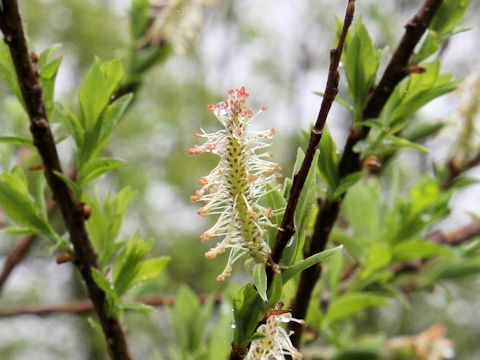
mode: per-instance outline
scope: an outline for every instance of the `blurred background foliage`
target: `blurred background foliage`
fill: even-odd
[[[245,85],[252,95],[253,108],[266,104],[270,110],[258,118],[258,128],[276,127],[278,131],[273,150],[275,160],[281,163],[285,175],[291,173],[297,147],[305,142],[300,130],[307,128],[315,118],[321,99],[312,92],[322,89],[326,76],[330,48],[335,38],[335,16],[342,13],[345,1],[308,0],[244,1],[218,0],[206,2],[202,14],[202,23],[194,40],[175,50],[163,61],[147,71],[135,95],[134,102],[109,143],[107,152],[128,162],[127,166],[112,173],[102,181],[105,190],[114,191],[128,185],[135,191],[134,203],[128,213],[122,231],[126,234],[138,228],[143,236],[155,238],[155,255],[171,255],[172,260],[161,278],[136,289],[136,296],[178,295],[188,298],[190,290],[200,294],[218,294],[229,285],[214,281],[223,266],[223,260],[212,262],[204,259],[205,246],[200,244],[198,236],[208,226],[189,202],[189,197],[197,187],[197,180],[211,169],[214,159],[189,157],[186,150],[196,142],[193,136],[198,129],[217,129],[216,121],[205,105],[219,101],[227,89]],[[129,0],[30,0],[20,2],[30,38],[38,52],[55,43],[63,44],[60,53],[63,57],[58,78],[56,98],[73,107],[78,106],[74,94],[87,68],[97,56],[105,61],[118,56],[128,69],[132,42],[129,33]],[[447,326],[449,338],[456,344],[456,359],[479,359],[478,338],[480,331],[478,300],[480,277],[474,276],[412,295],[414,299],[408,307],[394,299],[380,310],[370,310],[361,314],[347,328],[357,334],[375,334],[386,337],[420,333],[438,321]],[[58,315],[43,318],[28,316],[0,320],[0,359],[100,359],[104,357],[103,347],[84,316]],[[42,239],[11,276],[0,297],[0,307],[24,304],[56,304],[84,298],[82,287],[70,265],[57,265],[48,252],[48,244]],[[465,125],[460,119],[458,109],[474,91],[478,105],[479,92],[477,84],[438,99],[416,115],[420,119],[445,119],[449,125],[437,139],[426,144],[431,150],[431,156],[403,149],[390,166],[400,169],[401,182],[404,189],[432,168],[432,159],[442,164],[453,147],[466,145],[478,149],[478,129],[463,133],[462,141],[456,141]],[[204,311],[200,305],[189,315],[182,310],[160,308],[150,315],[125,315],[132,350],[138,359],[188,358],[178,352],[179,331],[172,331],[178,321],[191,322]],[[418,1],[381,2],[372,0],[359,2],[357,14],[367,25],[378,48],[396,46],[403,25],[419,5]],[[473,1],[464,25],[469,30],[454,37],[445,51],[443,68],[458,78],[470,78],[478,69],[480,29],[478,19],[480,3]],[[456,192],[451,202],[452,214],[439,225],[442,229],[451,229],[479,215],[480,192],[478,185]],[[28,134],[27,120],[1,83],[0,120],[3,133]],[[350,119],[343,108],[336,105],[327,122],[339,149],[345,140]],[[2,144],[0,150],[1,166],[7,169],[13,162],[21,162],[26,168],[39,162],[30,151],[18,151]],[[1,233],[0,253],[4,258],[16,244],[17,238]],[[61,155],[66,164],[70,161],[72,145],[67,141],[60,144]],[[217,355],[228,350],[228,335],[223,332],[213,337],[221,340]],[[225,314],[220,321],[229,327],[230,308],[223,306],[215,314]],[[215,324],[205,321],[205,332],[212,331]],[[347,94],[344,76],[341,93]],[[469,117],[478,116],[478,106]],[[476,134],[477,141],[464,138]],[[387,168],[385,178],[393,176]],[[180,313],[191,318],[178,319]],[[478,170],[470,175],[479,178]]]

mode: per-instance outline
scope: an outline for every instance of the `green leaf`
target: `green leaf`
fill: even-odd
[[[335,299],[330,303],[327,314],[324,319],[324,327],[338,321],[349,317],[361,311],[371,307],[377,307],[383,305],[387,299],[386,297],[376,295],[368,293],[351,292]]]
[[[81,199],[81,191],[79,185],[68,176],[58,171],[54,170],[54,174],[60,179],[74,192],[77,199]]]
[[[235,327],[234,334],[234,343],[240,346],[254,333],[258,324],[264,316],[266,309],[266,303],[264,303],[255,289],[252,284],[247,284],[239,290],[233,302]]]
[[[440,8],[436,13],[430,24],[429,28],[437,32],[441,35],[445,35],[453,31],[456,26],[462,21],[466,13],[469,4],[469,0],[444,0]]]
[[[78,180],[79,188],[83,190],[88,184],[97,178],[116,168],[123,166],[126,164],[123,160],[118,159],[106,158],[97,158],[89,161],[81,168],[78,176]]]
[[[430,150],[427,148],[414,142],[407,140],[407,139],[391,135],[392,136],[387,136],[384,141],[389,143],[389,144],[393,143],[395,145],[399,148],[407,147],[410,148],[414,149],[420,152],[425,154],[429,154]]]
[[[109,194],[104,199],[100,199],[97,195],[94,199],[86,198],[85,201],[91,207],[92,211],[91,215],[86,225],[95,249],[99,256],[99,262],[102,267],[106,266],[122,244],[121,242],[115,242],[120,231],[124,216],[128,208],[133,196],[131,189],[127,187],[115,194]]]
[[[392,95],[382,110],[381,117],[383,123],[389,126],[391,134],[395,134],[404,128],[410,116],[426,104],[435,99],[454,90],[457,86],[458,82],[452,80],[451,74],[440,74],[440,61],[436,60],[430,63],[422,65],[426,72],[416,74],[412,74],[401,82],[395,89]]]
[[[59,45],[55,45],[45,50],[41,53],[39,57],[38,66],[40,73],[40,80],[42,85],[43,91],[43,96],[46,106],[48,115],[51,119],[54,109],[54,100],[55,82],[59,67],[61,63],[62,59],[61,57],[55,57],[56,52],[62,47]]]
[[[265,198],[267,205],[272,211],[274,215],[270,220],[273,225],[279,226],[281,222],[283,215],[283,211],[286,206],[286,200],[278,190],[268,185],[268,192]],[[275,242],[276,235],[278,230],[277,227],[267,227],[268,242],[270,247],[272,248]]]
[[[356,23],[348,34],[342,59],[348,83],[349,92],[353,100],[354,106],[353,117],[355,122],[362,120],[362,113],[370,90],[374,85],[380,61],[381,50],[376,49],[366,27],[360,20]]]
[[[364,244],[358,240],[354,234],[352,235],[343,230],[336,227],[332,229],[330,237],[331,241],[336,244],[340,244],[344,245],[349,253],[356,259],[360,261],[365,261],[368,251]]]
[[[433,31],[427,31],[427,34],[421,45],[420,49],[413,56],[411,60],[411,64],[419,64],[423,61],[428,58],[437,51],[440,45],[440,41],[439,37],[437,33]]]
[[[404,138],[412,142],[418,142],[435,135],[445,126],[445,122],[435,122],[431,123],[425,123],[414,126],[410,128],[410,126],[405,129],[405,132],[402,134]]]
[[[349,190],[344,201],[343,210],[349,223],[355,232],[356,236],[369,241],[375,238],[381,225],[381,219],[383,210],[380,205],[381,199],[381,189],[379,181],[375,178],[368,178],[363,181],[359,181],[353,186]]]
[[[317,150],[315,154],[310,168],[298,201],[294,219],[296,231],[285,250],[281,262],[285,265],[289,265],[299,257],[303,250],[303,246],[305,241],[305,234],[310,224],[310,220],[314,207],[316,206],[317,190],[316,180],[317,176],[317,166],[319,154],[319,150]],[[298,172],[304,159],[304,155],[303,151],[300,147],[297,152],[297,157],[292,178]]]
[[[99,288],[103,290],[106,296],[107,300],[107,313],[111,316],[117,316],[119,308],[119,296],[113,288],[111,283],[105,276],[101,271],[95,268],[91,268],[92,277],[95,282],[99,287]]]
[[[429,258],[434,256],[443,255],[447,255],[451,252],[446,248],[434,243],[423,240],[407,240],[409,241],[404,241],[394,246],[392,252],[393,256],[396,261],[409,261],[413,260]]]
[[[361,179],[364,175],[362,171],[358,171],[358,172],[353,173],[341,179],[332,196],[333,201],[334,200],[340,198],[344,194]]]
[[[280,301],[282,294],[282,290],[283,284],[282,279],[282,275],[280,274],[275,273],[270,287],[269,288],[267,293],[268,301],[268,307],[271,308],[275,307],[276,304]]]
[[[2,231],[8,234],[16,236],[21,235],[28,235],[28,236],[32,235],[36,235],[37,233],[36,231],[28,228],[10,227],[4,227],[6,228],[2,228]]]
[[[119,84],[123,76],[123,68],[119,59],[115,59],[109,62],[102,62],[97,59],[89,69],[79,89],[79,98],[82,114],[81,121],[83,128],[87,133],[93,129],[100,116],[109,103],[110,97]]]
[[[296,275],[310,267],[315,265],[341,250],[344,247],[341,245],[334,248],[323,251],[317,254],[311,256],[305,259],[282,271],[282,281],[284,285],[292,278]]]
[[[124,310],[128,310],[138,312],[146,313],[150,313],[154,311],[155,310],[153,306],[148,305],[141,303],[131,303],[127,304],[124,304],[120,305],[120,308]]]
[[[447,258],[439,264],[430,269],[428,267],[422,276],[420,282],[420,286],[428,286],[442,280],[450,280],[462,278],[480,273],[480,258],[468,259],[459,259],[455,261]]]
[[[102,116],[102,122],[101,133],[97,140],[97,144],[95,149],[94,154],[97,153],[103,149],[107,142],[110,136],[113,129],[118,123],[124,114],[131,102],[133,98],[133,94],[126,94],[115,101],[109,105]]]
[[[384,268],[390,264],[392,257],[392,251],[390,246],[388,243],[380,242],[375,242],[368,248],[368,252],[366,264],[365,264],[360,276],[361,279],[366,279],[376,272]]]
[[[333,194],[337,186],[339,178],[338,170],[339,160],[339,154],[338,156],[336,145],[327,127],[325,127],[319,146],[320,152],[318,159],[318,165],[320,173],[322,177],[325,181],[328,187],[329,193]]]
[[[256,288],[258,293],[262,299],[262,300],[266,302],[268,301],[267,294],[267,276],[264,264],[259,263],[254,265],[252,277],[253,277],[253,282]]]
[[[78,149],[83,146],[85,139],[85,132],[80,121],[76,116],[69,108],[65,107],[60,104],[56,104],[55,109],[57,115],[58,113],[58,117],[67,129],[69,133],[73,138]]]
[[[152,247],[152,242],[141,239],[136,233],[127,242],[126,246],[121,252],[114,264],[112,273],[114,288],[118,295],[121,296],[129,290],[134,285],[133,281],[137,279],[137,276],[141,268],[142,259],[148,254]]]
[[[120,59],[112,59],[114,60],[104,62],[100,64],[102,72],[103,73],[109,94],[112,95],[119,85],[123,77],[124,72],[122,63]]]
[[[316,164],[318,163],[319,155],[319,150],[316,150],[312,163],[305,181],[304,186],[301,192],[298,202],[295,214],[295,224],[298,230],[303,223],[305,218],[308,214],[307,210],[311,204],[315,202],[316,196],[316,188],[317,168]]]
[[[3,135],[5,136],[0,136],[0,143],[15,144],[15,145],[26,146],[31,148],[35,148],[33,142],[30,138],[26,138],[13,135]]]
[[[112,295],[116,295],[116,294],[113,289],[113,287],[109,280],[105,277],[101,271],[95,268],[92,268],[91,271],[92,272],[92,276],[96,284],[108,295],[108,294]]]
[[[22,95],[19,86],[14,66],[11,58],[10,51],[6,43],[2,41],[0,44],[0,78],[4,79],[7,83],[11,90],[16,96],[24,108],[25,108]]]
[[[50,225],[46,216],[39,205],[35,203],[28,191],[25,175],[21,169],[17,167],[10,172],[0,173],[0,204],[8,216],[15,222],[20,225],[29,229],[37,234],[43,235],[54,242],[59,242],[59,237]]]
[[[175,332],[177,342],[180,348],[187,353],[194,353],[202,349],[205,343],[205,333],[212,315],[213,307],[212,300],[200,307],[198,296],[186,286],[181,286],[177,294],[175,306],[169,311]]]
[[[150,24],[151,19],[150,16],[150,11],[151,9],[149,0],[134,0],[131,2],[130,15],[130,30],[133,39],[143,39],[143,37],[147,28]]]
[[[141,263],[138,271],[134,278],[131,281],[131,285],[132,287],[142,282],[144,282],[154,278],[160,274],[163,270],[168,262],[170,261],[170,257],[166,256],[161,256],[163,257],[159,257],[146,260]]]

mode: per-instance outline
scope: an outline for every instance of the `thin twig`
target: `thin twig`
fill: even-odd
[[[65,314],[78,315],[86,315],[91,314],[95,310],[91,300],[85,300],[83,301],[77,301],[63,304],[43,305],[31,305],[0,309],[0,317],[4,318],[25,315],[45,316]],[[140,301],[140,303],[154,307],[167,307],[174,306],[176,302],[175,296],[162,296],[160,297],[151,297]],[[198,298],[200,304],[205,305],[213,296],[201,295]],[[221,296],[216,296],[212,298],[215,305],[220,305],[223,300]]]
[[[461,175],[465,172],[479,165],[480,165],[480,151],[473,157],[464,163],[459,165],[455,163],[453,159],[447,161],[447,167],[448,173],[447,177],[443,183],[442,186],[443,189],[447,189],[451,187],[459,177]]]
[[[338,92],[338,87],[340,76],[338,69],[348,30],[353,20],[355,8],[355,0],[349,0],[346,11],[342,30],[337,47],[330,52],[330,64],[328,76],[324,94],[318,116],[315,124],[311,131],[309,143],[305,153],[305,157],[299,170],[294,176],[285,212],[277,235],[275,244],[272,251],[272,259],[274,263],[279,263],[288,242],[295,232],[294,217],[298,201],[303,188],[317,148],[322,136],[323,131],[330,109]]]
[[[81,315],[93,313],[94,308],[90,300],[83,300],[64,304],[44,305],[31,305],[0,309],[0,317],[11,317],[23,315],[28,315],[45,316],[61,314],[76,314]],[[480,235],[480,221],[475,221],[452,231],[448,233],[436,231],[428,235],[426,239],[433,242],[450,246],[458,246]],[[156,307],[166,307],[175,305],[176,301],[176,296],[157,296],[138,301],[141,303]],[[342,285],[339,287],[344,291],[358,268],[358,263],[355,263],[346,269],[342,276]],[[397,276],[407,271],[418,271],[420,268],[419,264],[409,263],[404,263],[404,266],[396,265],[393,268]],[[198,300],[200,304],[206,304],[212,297],[207,295],[199,295]],[[219,295],[213,297],[214,303],[219,306],[223,301],[223,298]],[[329,300],[323,299],[324,302]]]
[[[109,353],[112,359],[125,360],[131,359],[125,335],[118,319],[107,315],[106,296],[104,292],[94,281],[92,275],[92,268],[97,268],[97,258],[86,230],[82,207],[77,203],[68,187],[55,173],[62,171],[54,139],[49,126],[45,105],[42,96],[42,88],[32,63],[27,45],[17,2],[16,0],[3,0],[3,9],[0,13],[0,28],[4,36],[4,40],[10,51],[24,102],[30,121],[30,128],[35,145],[43,161],[47,181],[61,212],[78,260],[75,263],[82,276],[106,337]]]
[[[4,285],[15,267],[24,259],[29,252],[32,246],[36,239],[36,236],[30,235],[22,238],[14,249],[6,258],[4,262],[2,270],[0,274],[0,294],[3,289]]]
[[[406,25],[404,34],[378,85],[374,88],[369,97],[362,115],[363,120],[379,117],[378,116],[397,85],[408,75],[409,60],[416,46],[422,37],[435,14],[442,4],[442,0],[426,0],[420,10]],[[335,201],[324,201],[317,216],[316,224],[311,241],[311,247],[307,256],[317,253],[325,249],[331,231],[336,221],[343,198]],[[298,289],[292,305],[292,315],[296,318],[305,318],[308,305],[310,301],[313,289],[321,274],[321,265],[310,268],[302,272]],[[367,137],[370,128],[364,127],[359,130],[355,128],[351,129],[339,166],[339,174],[341,179],[361,169],[360,154],[353,150],[356,144]],[[292,343],[299,348],[303,329],[303,325],[291,322],[290,329],[295,332],[292,336]]]
[[[317,148],[322,136],[324,127],[330,110],[333,103],[338,92],[338,87],[340,76],[338,69],[347,35],[350,26],[353,20],[355,9],[355,0],[348,0],[342,30],[338,42],[337,47],[330,50],[330,64],[328,76],[324,94],[317,119],[314,126],[311,131],[310,138],[300,170],[294,175],[285,212],[280,226],[271,255],[271,260],[267,264],[268,287],[270,287],[275,269],[276,265],[280,262],[285,248],[288,242],[295,232],[295,227],[294,220],[296,208]],[[238,344],[232,344],[232,349],[229,360],[241,360],[246,349],[238,347]]]
[[[18,265],[23,261],[30,251],[33,245],[37,243],[38,237],[37,235],[29,235],[20,239],[18,243],[11,253],[7,256],[4,262],[2,270],[0,274],[0,293],[2,292],[3,288],[9,277],[17,265]],[[52,214],[56,208],[56,203],[53,201],[47,201],[47,213],[49,217]]]

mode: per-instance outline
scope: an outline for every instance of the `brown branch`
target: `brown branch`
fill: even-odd
[[[285,212],[276,239],[271,255],[274,263],[279,263],[286,245],[295,232],[294,217],[298,201],[303,188],[317,148],[322,136],[323,131],[330,109],[338,92],[338,87],[340,76],[338,69],[346,38],[348,31],[353,19],[355,8],[355,0],[349,0],[346,11],[342,31],[339,38],[337,47],[330,52],[330,64],[328,76],[324,94],[318,116],[315,124],[311,131],[310,138],[300,170],[294,176]]]
[[[38,236],[34,235],[30,235],[24,237],[19,240],[19,242],[10,254],[6,258],[4,262],[2,270],[0,274],[0,293],[1,293],[6,282],[13,271],[17,265],[18,265],[23,261],[30,251],[32,247],[38,240]],[[56,208],[56,203],[53,201],[47,201],[47,212],[49,217]]]
[[[443,245],[456,246],[460,245],[476,236],[480,236],[480,221],[479,220],[472,222],[446,234],[441,231],[436,231],[428,235],[428,239],[433,242]]]
[[[450,188],[461,175],[465,172],[479,165],[480,165],[480,151],[472,158],[464,163],[459,165],[455,163],[454,159],[447,160],[447,167],[448,173],[447,177],[442,184],[442,189],[446,189]]]
[[[64,304],[50,305],[31,305],[0,309],[0,317],[12,317],[24,315],[28,315],[45,316],[63,314],[76,314],[81,315],[93,313],[94,309],[93,304],[88,300],[65,303]],[[480,221],[476,221],[447,233],[436,231],[427,236],[428,240],[441,244],[452,246],[458,246],[475,237],[480,235]],[[152,297],[139,301],[143,304],[156,307],[166,307],[175,305],[176,300],[175,296],[160,296],[158,297]],[[423,264],[417,261],[417,262],[400,263],[393,266],[396,275],[411,271],[418,271]],[[341,291],[345,291],[348,285],[358,268],[359,263],[354,263],[346,269],[342,276]],[[212,297],[207,295],[198,295],[199,304],[206,304]],[[213,298],[214,304],[219,305],[223,302],[223,298],[218,295]],[[324,307],[328,306],[329,298],[323,299]]]
[[[355,0],[348,0],[342,30],[338,42],[337,47],[330,50],[330,66],[324,93],[319,112],[315,123],[311,131],[310,138],[300,170],[294,176],[287,204],[271,255],[271,260],[267,264],[268,286],[269,288],[272,281],[275,270],[276,264],[280,263],[284,250],[288,242],[296,231],[294,221],[296,208],[317,148],[322,136],[324,127],[330,110],[337,94],[340,77],[338,69],[347,35],[350,26],[353,20],[355,9]],[[229,359],[234,360],[242,359],[245,352],[245,348],[240,348],[238,344],[232,343],[232,349]]]
[[[8,278],[14,269],[26,256],[29,252],[32,246],[36,239],[36,236],[30,235],[31,236],[26,236],[21,239],[18,244],[10,254],[6,258],[4,262],[2,270],[0,274],[0,294]]]
[[[384,73],[378,85],[374,88],[369,97],[362,115],[363,120],[378,117],[384,106],[396,87],[408,74],[409,60],[414,50],[427,28],[436,12],[442,4],[442,0],[426,0],[420,10],[405,26],[405,32]],[[310,248],[307,256],[323,251],[326,247],[331,230],[336,221],[343,198],[335,201],[325,201],[322,205],[318,214]],[[298,289],[292,305],[292,315],[296,318],[305,318],[308,305],[310,301],[313,289],[321,274],[321,265],[311,267],[302,272]],[[360,130],[352,128],[346,143],[339,167],[339,174],[341,179],[361,169],[360,154],[353,150],[356,144],[367,137],[370,128],[364,127]],[[299,348],[303,329],[303,325],[291,322],[290,329],[295,332],[292,336],[292,343]]]
[[[62,171],[54,139],[49,126],[45,105],[42,96],[42,89],[32,63],[27,45],[17,2],[16,0],[3,0],[3,8],[0,13],[0,28],[3,34],[5,43],[9,47],[24,102],[30,121],[30,128],[35,145],[43,161],[47,181],[61,212],[78,260],[75,263],[82,276],[106,337],[109,353],[112,359],[124,360],[131,359],[125,335],[119,321],[107,313],[106,296],[103,290],[99,288],[92,277],[91,267],[98,267],[97,258],[86,230],[83,212],[65,183],[53,173]]]
[[[77,301],[64,304],[44,305],[31,305],[0,309],[0,317],[12,317],[24,315],[46,316],[63,314],[80,315],[88,315],[95,311],[93,304],[90,300],[86,300],[82,301]],[[141,304],[157,307],[167,307],[174,306],[176,302],[176,298],[173,296],[163,296],[159,297],[151,297],[140,301]],[[197,298],[202,305],[204,305],[213,297],[205,295],[201,295]],[[221,296],[215,296],[213,299],[215,305],[220,305],[223,300]]]

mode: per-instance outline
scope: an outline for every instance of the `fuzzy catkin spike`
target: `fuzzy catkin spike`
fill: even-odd
[[[201,145],[196,145],[189,150],[189,154],[211,153],[220,156],[219,164],[206,176],[201,178],[199,182],[202,186],[192,197],[192,201],[205,204],[198,211],[201,216],[218,215],[217,222],[208,230],[201,235],[202,242],[215,238],[222,239],[204,255],[210,260],[229,249],[230,253],[225,269],[216,279],[222,281],[231,274],[233,263],[246,254],[258,263],[265,263],[271,251],[264,238],[265,226],[273,226],[270,221],[271,211],[259,205],[259,200],[268,192],[267,188],[278,176],[279,165],[264,159],[270,154],[257,152],[270,146],[264,141],[273,137],[275,130],[253,131],[248,128],[250,123],[255,117],[251,109],[246,107],[246,101],[249,95],[243,86],[239,89],[229,90],[224,101],[208,106],[225,129],[212,133],[201,132],[195,136],[207,140]],[[263,106],[259,112],[267,109]]]
[[[245,360],[285,360],[287,355],[293,360],[301,360],[303,355],[293,346],[288,333],[281,325],[283,323],[287,323],[292,321],[300,323],[305,321],[293,318],[290,312],[281,311],[277,314],[273,313],[267,318],[266,323],[261,325],[257,328],[256,332],[264,335],[264,337],[253,341],[251,344],[249,351],[245,357]]]

